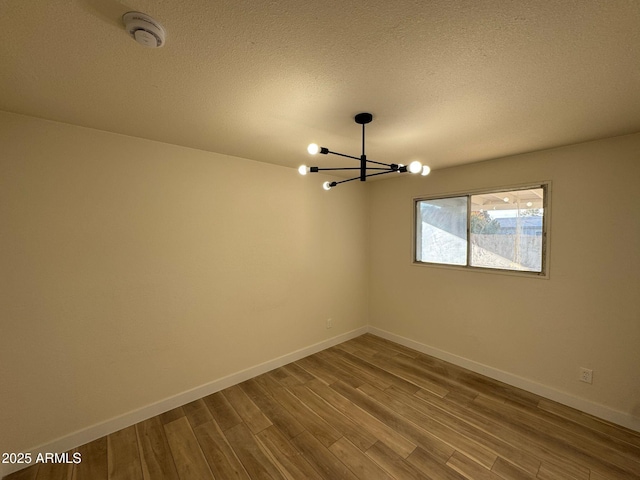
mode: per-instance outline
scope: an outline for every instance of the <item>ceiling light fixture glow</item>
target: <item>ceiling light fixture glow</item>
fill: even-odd
[[[409,165],[409,172],[412,173],[420,173],[422,170],[422,164],[418,161],[412,161]]]

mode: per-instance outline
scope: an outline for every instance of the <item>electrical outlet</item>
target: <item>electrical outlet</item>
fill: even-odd
[[[579,380],[587,383],[592,384],[593,378],[593,370],[582,367],[580,369]]]
[[[326,328],[328,329],[332,328],[332,319],[330,318],[326,320]]]

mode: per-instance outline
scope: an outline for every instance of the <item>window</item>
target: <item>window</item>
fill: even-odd
[[[449,265],[476,268],[528,272],[540,275],[545,274],[547,184],[512,189],[488,191],[445,197],[416,199],[415,204],[416,223],[415,258],[416,263]]]

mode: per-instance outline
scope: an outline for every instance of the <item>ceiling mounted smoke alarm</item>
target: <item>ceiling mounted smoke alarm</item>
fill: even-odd
[[[129,34],[139,43],[144,46],[152,48],[162,47],[165,42],[165,31],[161,24],[148,15],[138,12],[128,12],[122,17],[125,28]]]

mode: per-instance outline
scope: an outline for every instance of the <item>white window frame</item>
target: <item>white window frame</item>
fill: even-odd
[[[549,279],[549,266],[550,236],[549,231],[551,212],[551,181],[546,181],[474,190],[467,190],[459,192],[451,192],[417,197],[413,198],[412,264],[417,266],[489,273],[535,278]],[[490,194],[498,194],[511,191],[533,189],[543,188],[543,219],[541,272],[514,270],[474,266],[470,265],[471,259],[470,225],[471,217],[471,197],[475,195]],[[418,206],[421,201],[438,200],[456,197],[467,197],[467,225],[466,232],[467,254],[466,265],[455,265],[432,262],[417,261],[418,245]]]

